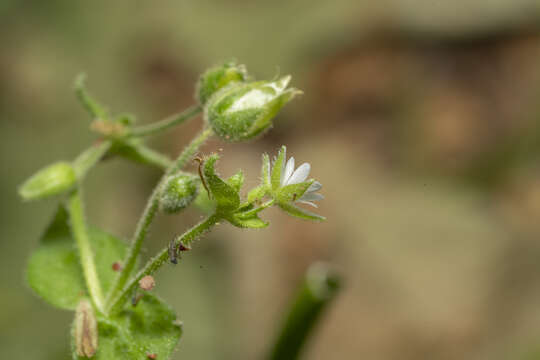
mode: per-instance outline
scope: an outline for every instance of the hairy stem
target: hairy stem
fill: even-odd
[[[120,311],[138,285],[139,280],[145,276],[155,273],[169,258],[169,247],[165,247],[142,268],[130,281],[122,290],[122,292],[114,299],[109,308],[110,313],[115,313]],[[207,232],[219,221],[219,217],[217,215],[213,215],[193,227],[175,239],[175,245],[177,246],[181,244],[188,246],[187,245]]]
[[[68,201],[68,210],[72,234],[75,239],[79,253],[80,260],[86,284],[91,300],[99,311],[103,311],[103,296],[100,282],[99,281],[94,260],[94,255],[90,245],[89,237],[85,220],[84,211],[80,194],[80,190],[76,188],[70,195]]]
[[[128,136],[141,137],[151,135],[156,133],[161,132],[178,125],[189,119],[193,118],[201,112],[202,108],[198,105],[189,108],[184,111],[170,116],[160,121],[156,122],[146,125],[133,128],[129,133]]]
[[[209,129],[204,129],[197,137],[195,137],[192,141],[183,151],[176,160],[169,168],[153,191],[149,199],[142,215],[137,225],[130,249],[124,262],[124,266],[107,297],[107,305],[111,302],[124,287],[129,277],[133,270],[138,255],[149,228],[157,213],[159,205],[159,195],[162,187],[168,176],[173,174],[182,168],[187,162],[198,150],[198,149],[213,132]]]

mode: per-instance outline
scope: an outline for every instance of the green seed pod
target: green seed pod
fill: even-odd
[[[57,162],[42,169],[25,181],[19,188],[19,195],[25,200],[31,200],[43,198],[59,194],[72,188],[75,184],[77,180],[75,171],[71,164],[67,162]]]
[[[302,91],[292,88],[286,89],[291,77],[287,76],[272,82],[265,81],[249,83],[235,84],[228,87],[219,92],[212,97],[205,108],[205,119],[210,125],[215,133],[223,140],[231,142],[237,142],[252,139],[261,134],[272,126],[272,120],[285,104]]]
[[[196,91],[196,100],[202,105],[206,104],[210,97],[219,90],[233,83],[242,82],[246,81],[247,77],[247,73],[244,65],[239,65],[234,62],[228,62],[221,65],[210,68],[201,75],[198,81]]]
[[[160,209],[164,212],[172,214],[172,213],[176,213],[187,207],[195,198],[198,192],[198,179],[196,176],[189,174],[181,173],[179,174],[170,176],[166,181],[165,185],[161,194],[160,201]]]

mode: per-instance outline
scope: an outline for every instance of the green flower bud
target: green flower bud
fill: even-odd
[[[201,105],[204,105],[214,93],[232,83],[243,82],[247,80],[247,73],[244,65],[238,65],[234,62],[228,62],[223,64],[209,69],[201,75],[198,81],[196,93],[196,98]]]
[[[198,192],[198,179],[196,176],[189,174],[181,173],[179,174],[170,176],[166,181],[160,199],[160,209],[168,214],[176,213],[187,207],[196,197]]]
[[[205,108],[205,119],[211,126],[213,130],[221,139],[231,142],[237,142],[252,139],[272,126],[272,120],[285,104],[301,92],[297,89],[287,87],[291,77],[287,76],[272,82],[265,81],[232,85],[222,90],[212,97]]]
[[[31,200],[43,198],[59,194],[72,188],[75,184],[77,180],[75,171],[71,164],[67,162],[57,162],[42,169],[25,181],[19,188],[19,195],[25,200]]]

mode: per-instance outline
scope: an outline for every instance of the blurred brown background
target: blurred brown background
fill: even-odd
[[[174,306],[185,328],[175,359],[259,359],[274,337],[282,315],[306,266],[316,259],[335,263],[345,277],[345,288],[325,316],[305,352],[305,359],[540,359],[540,3],[535,0],[434,1],[424,0],[161,1],[0,1],[0,157],[2,165],[0,219],[0,359],[68,359],[70,313],[54,309],[33,296],[23,280],[25,262],[56,205],[55,200],[23,205],[16,196],[16,186],[38,168],[58,159],[70,160],[95,139],[88,130],[89,120],[71,93],[72,80],[80,70],[88,73],[90,90],[115,112],[135,112],[140,123],[155,121],[192,103],[193,85],[199,73],[210,65],[235,57],[258,78],[272,78],[276,73],[293,74],[293,84],[306,94],[288,105],[269,134],[256,142],[234,146],[210,141],[203,152],[224,147],[220,170],[226,176],[241,166],[247,175],[247,189],[258,182],[261,152],[275,153],[282,143],[299,162],[309,161],[326,197],[318,211],[329,218],[324,224],[305,223],[272,209],[263,215],[272,225],[265,231],[241,231],[224,224],[201,242],[177,267],[164,269],[157,277],[157,292]],[[159,172],[116,159],[96,169],[87,181],[88,214],[93,223],[128,239]],[[161,217],[154,226],[146,247],[148,256],[200,217],[195,209],[180,217]],[[200,119],[151,141],[153,147],[175,155],[201,125]]]

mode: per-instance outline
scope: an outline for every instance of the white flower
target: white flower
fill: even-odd
[[[294,171],[295,162],[294,157],[290,157],[281,173],[280,183],[281,187],[305,182],[309,175],[310,169],[311,167],[309,163],[303,163]],[[322,184],[318,181],[314,181],[304,193],[299,198],[294,200],[296,202],[303,203],[316,207],[318,206],[312,202],[315,201],[322,200],[324,197],[316,192],[322,188]]]

